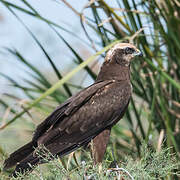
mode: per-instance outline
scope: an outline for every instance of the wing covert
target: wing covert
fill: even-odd
[[[58,153],[67,149],[72,149],[71,146],[75,148],[80,146],[89,141],[105,129],[115,124],[122,116],[124,112],[128,105],[131,94],[131,89],[130,84],[126,83],[127,82],[122,83],[114,83],[108,84],[102,87],[90,98],[88,102],[79,108],[70,118],[68,117],[62,121],[58,123],[55,127],[45,134],[40,138],[40,143],[44,144],[55,153]],[[55,146],[58,148],[50,148]]]
[[[97,82],[90,86],[84,89],[75,95],[71,97],[66,101],[55,109],[55,111],[48,116],[43,122],[38,125],[34,133],[33,139],[31,140],[36,141],[37,141],[39,137],[45,133],[48,129],[53,127],[53,125],[57,123],[62,121],[64,118],[69,119],[66,117],[69,117],[75,112],[84,104],[85,104],[92,95],[97,91],[104,86],[108,85],[106,84],[110,84],[114,81],[112,80],[106,80],[108,81],[98,82]]]

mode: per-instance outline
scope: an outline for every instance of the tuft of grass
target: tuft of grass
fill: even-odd
[[[144,144],[143,145],[141,148],[141,158],[137,160],[135,160],[129,157],[126,157],[125,163],[122,163],[122,167],[123,167],[129,171],[132,176],[136,179],[157,180],[155,179],[169,178],[176,174],[176,175],[180,175],[178,171],[179,171],[180,164],[177,159],[177,155],[173,153],[172,154],[171,148],[165,148],[163,149],[159,152],[153,151],[150,146],[150,148],[148,148],[148,145]]]
[[[54,179],[52,180],[65,179],[77,180],[80,179],[92,179],[96,180],[100,179],[105,180],[114,179],[118,179],[123,178],[127,180],[138,180],[142,179],[149,180],[153,180],[165,178],[170,178],[174,175],[180,175],[179,168],[180,164],[177,160],[176,154],[171,153],[171,148],[164,148],[158,152],[153,151],[152,149],[145,144],[141,145],[141,158],[133,158],[129,156],[124,157],[123,162],[118,163],[112,167],[113,161],[106,160],[102,164],[94,165],[93,161],[91,158],[90,153],[86,152],[86,156],[85,160],[78,160],[78,165],[75,165],[76,161],[74,157],[70,159],[69,164],[63,163],[63,160],[57,158],[50,153],[46,148],[42,146],[35,150],[36,151],[36,155],[40,157],[46,164],[42,165],[38,165],[32,172],[27,172],[26,175],[19,173],[17,178],[12,178],[12,180],[19,180],[25,178],[28,180],[47,180]],[[4,175],[0,176],[5,179],[7,177]]]

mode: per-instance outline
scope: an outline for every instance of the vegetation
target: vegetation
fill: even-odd
[[[32,134],[35,127],[33,119],[35,113],[38,124],[43,116],[44,117],[54,109],[56,105],[62,102],[78,90],[82,88],[81,85],[70,81],[73,75],[83,69],[90,78],[95,79],[97,73],[89,63],[94,60],[103,59],[105,51],[111,47],[115,42],[131,42],[137,45],[144,55],[143,60],[136,59],[132,64],[132,74],[133,96],[127,112],[124,118],[113,129],[110,144],[108,148],[107,156],[108,162],[105,161],[101,168],[106,168],[105,171],[93,166],[91,162],[85,165],[86,171],[89,176],[94,174],[95,179],[101,178],[107,170],[108,166],[115,158],[119,165],[128,171],[135,179],[161,178],[178,179],[177,166],[180,156],[180,82],[180,36],[179,32],[180,28],[180,3],[176,0],[165,0],[161,1],[149,0],[141,0],[137,1],[133,0],[116,0],[117,7],[111,7],[110,2],[102,0],[96,1],[89,1],[81,13],[76,11],[71,4],[64,0],[62,1],[80,18],[82,27],[87,37],[86,45],[95,53],[85,61],[72,45],[61,36],[60,31],[66,31],[69,35],[78,36],[68,29],[65,29],[62,24],[57,24],[52,21],[41,16],[38,11],[25,0],[20,0],[25,5],[22,7],[17,5],[6,0],[0,0],[1,4],[7,7],[10,12],[18,19],[27,30],[46,57],[59,80],[57,83],[53,84],[49,81],[47,76],[41,72],[40,67],[32,65],[31,60],[27,60],[23,53],[15,49],[5,49],[29,70],[30,79],[23,79],[24,83],[17,82],[13,78],[1,73],[2,76],[10,81],[12,86],[21,90],[27,98],[24,104],[18,107],[12,106],[12,102],[20,102],[21,99],[13,94],[5,94],[0,100],[1,105],[4,109],[4,116],[0,118],[0,133],[4,133],[4,137],[11,138],[6,136],[10,131],[10,135],[17,132],[19,127],[26,127],[29,131],[23,133]],[[75,62],[77,67],[65,76],[58,70],[56,64],[36,36],[31,31],[16,13],[18,10],[44,22],[49,26],[57,36],[70,50],[74,56],[71,63]],[[41,173],[49,179],[56,179],[60,176],[68,177],[69,172],[63,168],[70,162],[67,156],[63,161],[64,166],[59,168],[58,159],[47,165],[51,167],[47,177],[38,167],[37,172],[30,176],[38,179]],[[71,169],[74,176],[82,177],[85,175],[84,170],[81,165],[74,167],[75,165]],[[142,154],[141,147],[142,141],[150,145],[151,150],[146,151],[146,147]],[[8,153],[2,148],[0,142],[0,158],[4,159]],[[79,160],[86,158],[84,154],[78,151]],[[86,14],[87,11],[92,13],[88,17]],[[113,147],[113,156],[110,148]],[[162,143],[165,149],[166,150],[162,150]],[[94,40],[94,34],[96,34],[96,40]],[[76,167],[79,171],[73,171]],[[127,161],[124,161],[128,155]],[[174,161],[171,156],[175,157]],[[84,41],[78,37],[80,41]]]
[[[114,179],[121,179],[123,178],[133,180],[140,179],[151,180],[155,180],[159,178],[163,178],[169,176],[169,174],[172,174],[172,170],[177,169],[178,165],[173,154],[171,154],[170,149],[164,149],[160,152],[154,152],[149,148],[144,143],[141,148],[141,159],[134,158],[126,156],[124,157],[123,162],[119,162],[114,168],[111,168],[111,161],[107,159],[100,165],[94,165],[90,155],[90,153],[84,152],[85,158],[84,156],[85,161],[78,161],[75,154],[72,154],[67,160],[68,163],[64,164],[60,159],[56,158],[51,154],[43,146],[35,152],[41,157],[43,157],[44,161],[48,163],[44,167],[44,165],[36,167],[33,172],[27,173],[26,178],[30,180],[47,179],[52,179],[56,180],[63,179],[69,179],[73,180],[84,179],[101,179],[105,180]],[[19,174],[17,178],[11,178],[14,179],[22,179],[26,174]],[[4,174],[1,179],[5,178]],[[175,171],[174,174],[178,174]]]

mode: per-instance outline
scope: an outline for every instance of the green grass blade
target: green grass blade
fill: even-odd
[[[16,115],[16,116],[3,126],[0,128],[3,129],[9,125],[9,124],[13,123],[16,119],[21,117],[23,114],[29,110],[34,106],[44,99],[46,97],[51,94],[57,89],[70,79],[73,75],[88,65],[88,63],[89,63],[93,60],[98,56],[102,54],[102,53],[106,51],[114,45],[119,42],[121,41],[120,40],[116,41],[107,46],[100,51],[99,51],[94,55],[89,58],[85,61],[83,62],[77,67],[72,71],[69,73],[55,84],[44,93],[31,104],[27,107],[26,106],[25,110]]]

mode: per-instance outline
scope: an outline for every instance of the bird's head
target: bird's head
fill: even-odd
[[[116,63],[123,66],[129,66],[130,62],[132,61],[134,57],[138,56],[142,56],[142,54],[140,50],[138,49],[133,45],[129,43],[119,43],[117,44],[110,49],[107,53],[105,60],[108,63]]]
[[[98,73],[97,81],[108,80],[106,79],[126,80],[130,78],[130,63],[135,56],[142,56],[142,54],[140,50],[139,50],[133,45],[129,43],[119,43],[114,46],[107,52],[105,60],[102,66],[99,75]]]

